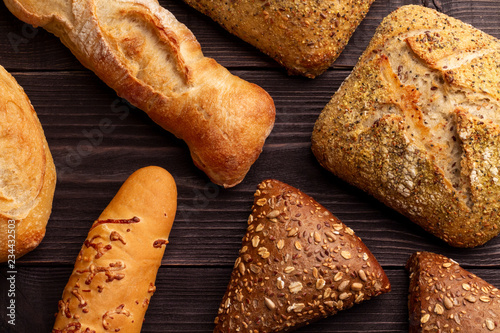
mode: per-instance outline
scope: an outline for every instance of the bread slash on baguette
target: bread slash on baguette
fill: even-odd
[[[271,132],[275,118],[275,107],[272,98],[260,87],[236,77],[214,60],[204,57],[199,44],[191,31],[155,0],[123,0],[119,1],[89,0],[63,1],[3,0],[7,6],[19,19],[36,26],[41,26],[58,36],[82,64],[93,71],[120,96],[147,113],[155,122],[187,143],[195,165],[205,172],[214,183],[228,188],[241,182],[261,152],[266,138]]]

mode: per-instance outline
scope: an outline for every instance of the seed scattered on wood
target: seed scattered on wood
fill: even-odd
[[[274,302],[270,299],[266,297],[265,298],[265,304],[269,310],[274,310],[276,307]]]
[[[302,290],[303,286],[301,282],[292,282],[289,286],[289,288],[290,292],[295,294],[296,293],[300,292]]]

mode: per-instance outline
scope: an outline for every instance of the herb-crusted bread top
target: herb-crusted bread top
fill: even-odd
[[[365,190],[384,203],[405,215],[428,231],[456,247],[471,247],[483,244],[500,232],[500,184],[498,172],[500,165],[500,111],[500,86],[497,79],[500,75],[500,44],[498,40],[458,20],[424,7],[411,5],[399,8],[383,20],[371,42],[352,72],[323,111],[316,123],[312,138],[314,154],[324,167],[351,183]]]

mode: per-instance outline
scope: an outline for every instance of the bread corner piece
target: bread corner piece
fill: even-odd
[[[409,300],[409,307],[410,333],[427,332],[500,332],[499,320],[500,314],[500,293],[498,289],[475,275],[460,267],[458,263],[442,255],[426,252],[416,252],[410,258],[406,267],[410,275]]]
[[[312,78],[321,74],[335,61],[344,49],[353,33],[367,13],[374,0],[366,0],[362,1],[354,0],[324,1],[311,0],[295,1],[289,0],[243,1],[183,0],[188,4],[213,19],[230,32],[266,53],[287,69],[290,74],[301,75]]]
[[[38,246],[44,237],[47,223],[51,213],[53,197],[56,183],[56,172],[52,157],[40,122],[26,94],[16,81],[4,68],[0,66],[0,214],[0,262],[19,258]]]
[[[321,165],[343,179],[366,191],[436,236],[457,247],[472,247],[483,244],[500,233],[500,174],[500,95],[498,81],[500,74],[500,41],[460,21],[425,7],[411,5],[399,8],[384,19],[353,71],[335,94],[316,122],[312,138],[312,149]]]
[[[214,332],[288,332],[317,320],[331,315],[371,298],[390,291],[390,284],[386,275],[374,256],[350,228],[345,225],[312,198],[292,187],[276,180],[266,180],[259,185],[256,192],[246,234],[242,242],[242,247],[236,260],[229,284],[220,306]]]

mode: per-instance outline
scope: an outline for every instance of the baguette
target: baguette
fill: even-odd
[[[44,237],[47,223],[51,213],[52,205],[56,182],[56,172],[53,160],[40,122],[26,94],[16,81],[4,68],[0,66],[0,140],[0,262],[17,259],[37,247]]]
[[[160,167],[146,167],[135,172],[127,179],[113,199],[92,226],[76,260],[74,269],[63,292],[54,328],[52,333],[89,332],[140,332],[150,299],[156,289],[155,281],[175,215],[177,202],[177,192],[175,183],[171,175]]]
[[[382,268],[369,250],[350,228],[345,225],[312,198],[292,187],[276,180],[266,180],[261,183],[256,191],[251,215],[248,220],[249,225],[226,292],[221,303],[214,332],[218,333],[237,332],[288,332],[330,315],[376,296],[390,291],[390,283]]]
[[[416,252],[410,258],[406,267],[410,274],[409,303],[410,333],[431,332],[472,332],[476,333],[485,332],[496,332],[500,331],[498,324],[500,316],[500,294],[499,290],[482,279],[460,267],[456,262],[444,256],[427,252]]]
[[[231,1],[203,0],[183,0],[189,5],[206,15],[210,17],[231,33],[256,47],[271,57],[287,69],[289,73],[313,78],[321,74],[336,60],[347,44],[351,36],[368,11],[374,0],[350,0],[328,1],[306,0],[301,1],[285,0],[251,1],[247,0]]]
[[[497,79],[500,75],[500,41],[456,19],[421,6],[403,6],[385,18],[351,74],[337,91],[316,122],[312,138],[312,149],[320,164],[341,178],[366,191],[436,236],[456,247],[474,247],[485,243],[500,232],[500,182],[497,169],[500,165],[500,96]]]
[[[275,111],[273,100],[262,88],[232,75],[214,60],[204,57],[199,44],[191,31],[155,0],[121,0],[117,1],[89,0],[66,1],[4,0],[10,11],[20,19],[35,26],[41,26],[58,36],[83,65],[95,72],[102,80],[128,101],[146,112],[152,120],[187,143],[196,166],[205,172],[212,181],[225,187],[230,187],[240,183],[261,152],[264,142],[274,125]]]

